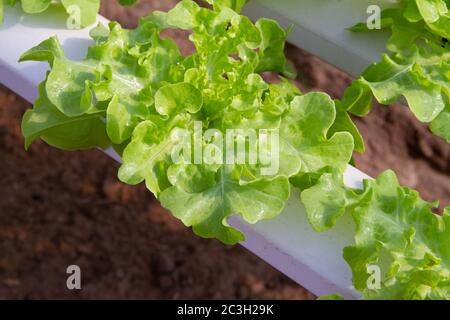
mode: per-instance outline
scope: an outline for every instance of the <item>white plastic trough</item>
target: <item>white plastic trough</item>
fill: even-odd
[[[358,22],[366,21],[368,17],[367,8],[371,5],[378,5],[382,10],[395,4],[399,0],[271,0],[251,0],[244,8],[244,13],[255,20],[262,17],[275,19],[285,28],[290,26],[294,27],[288,37],[288,41],[317,56],[355,77],[360,75],[369,64],[380,59],[380,54],[384,52],[389,33],[385,32],[375,32],[370,34],[349,32],[347,29]]]
[[[230,219],[230,223],[241,230],[246,234],[247,240],[241,243],[246,248],[316,295],[325,295],[339,292],[349,299],[357,298],[359,294],[354,290],[351,280],[351,271],[342,257],[342,251],[344,247],[353,243],[354,225],[349,216],[344,217],[333,230],[320,234],[313,231],[308,222],[298,192],[294,192],[281,215],[273,220],[260,222],[254,225],[249,225],[236,216]],[[366,5],[353,6],[364,1],[358,0],[339,1],[335,0],[320,1],[314,0],[301,0],[301,5],[294,5],[298,1],[290,0],[281,0],[274,2],[270,0],[253,0],[247,8],[245,13],[255,18],[262,15],[275,18],[285,24],[292,24],[297,27],[289,40],[352,74],[356,74],[380,53],[382,39],[375,41],[348,34],[342,29],[364,17]],[[4,25],[0,27],[0,82],[30,102],[37,98],[37,86],[44,78],[48,68],[46,63],[27,62],[18,64],[17,60],[22,53],[51,36],[57,35],[62,44],[67,55],[73,59],[82,59],[92,41],[88,36],[89,29],[79,30],[66,30],[65,25],[65,17],[53,9],[38,15],[23,15],[19,8],[6,9]],[[348,186],[360,188],[364,179],[369,177],[350,165],[345,174],[345,181]],[[119,162],[120,158],[111,150],[104,151]],[[98,21],[104,23],[109,22],[99,15]],[[349,13],[354,13],[354,17],[348,17]]]

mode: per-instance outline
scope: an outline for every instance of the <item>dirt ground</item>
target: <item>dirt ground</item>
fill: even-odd
[[[163,209],[143,186],[131,187],[119,183],[116,177],[118,165],[97,150],[69,153],[51,148],[41,142],[35,143],[27,153],[23,149],[23,139],[20,133],[20,119],[29,104],[5,88],[0,86],[0,233],[0,298],[154,298],[177,299],[205,298],[238,299],[312,299],[314,296],[241,247],[224,246],[216,241],[200,239]],[[391,167],[397,172],[403,184],[416,188],[429,200],[440,199],[443,205],[450,205],[450,145],[430,134],[425,126],[418,123],[404,106],[378,107],[367,117],[356,121],[367,142],[367,153],[354,156],[357,167],[371,175],[375,175]],[[286,52],[299,71],[301,82],[297,81],[303,90],[323,90],[338,98],[350,80],[348,76],[293,46],[288,46]],[[117,20],[127,27],[135,26],[137,17],[155,10],[168,10],[176,1],[141,1],[136,7],[124,9],[116,5],[115,1],[105,1],[101,12],[108,18]],[[78,264],[82,270],[82,291],[70,291],[66,289],[66,267],[72,264]],[[193,50],[182,31],[167,34],[176,38],[185,53]]]

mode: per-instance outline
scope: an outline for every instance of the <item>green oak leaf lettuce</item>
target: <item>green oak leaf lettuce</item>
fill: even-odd
[[[419,121],[429,123],[432,132],[448,141],[450,134],[450,124],[442,122],[448,119],[446,106],[450,97],[450,46],[448,42],[450,35],[450,14],[448,8],[448,3],[442,0],[404,0],[397,7],[384,10],[381,14],[382,20],[382,29],[387,29],[391,32],[391,36],[386,45],[390,53],[383,55],[381,61],[373,64],[366,69],[358,80],[354,81],[345,93],[342,102],[344,109],[360,116],[364,115],[371,110],[372,97],[382,104],[389,104],[403,98]],[[365,24],[360,23],[351,29],[356,32],[369,31]]]
[[[332,227],[340,216],[347,212],[351,214],[356,225],[355,245],[344,248],[344,257],[352,270],[354,287],[363,293],[365,299],[447,299],[450,292],[450,207],[444,210],[444,216],[432,213],[437,203],[430,203],[421,199],[417,191],[400,186],[395,174],[391,171],[385,171],[375,180],[365,180],[363,190],[357,190],[345,187],[340,174],[328,173],[321,176],[315,186],[302,192],[301,197],[307,211],[309,220],[317,231],[325,231]],[[369,278],[368,267],[374,265],[380,266],[382,274],[380,288],[369,288],[367,284]]]
[[[177,82],[182,80],[183,74],[182,57],[175,43],[169,39],[160,39],[158,35],[159,29],[148,21],[135,30],[124,30],[117,23],[111,22],[108,31],[98,28],[93,31],[97,43],[90,48],[86,57],[83,61],[76,61],[70,60],[63,55],[62,51],[54,38],[45,41],[22,56],[21,60],[47,60],[52,66],[45,85],[49,100],[64,114],[70,117],[75,117],[96,111],[101,108],[106,109],[106,124],[109,137],[113,143],[119,144],[129,139],[135,126],[141,121],[147,119],[154,110],[154,92],[165,83]],[[97,36],[100,32],[107,33],[107,37]]]
[[[336,118],[336,109],[334,104],[328,95],[321,93],[310,93],[302,96],[295,97],[288,112],[282,117],[282,121],[280,127],[280,137],[291,145],[296,150],[301,161],[301,173],[309,173],[317,171],[326,167],[331,166],[343,171],[350,160],[354,146],[353,136],[348,132],[336,132],[328,139],[328,131],[333,124]]]
[[[163,191],[160,197],[162,205],[168,208],[188,226],[192,226],[195,233],[208,237],[215,237],[227,243],[242,240],[240,233],[228,226],[226,222],[226,217],[237,213],[242,215],[247,222],[254,223],[262,219],[272,218],[279,213],[289,192],[284,190],[289,190],[289,183],[288,178],[300,173],[311,173],[330,166],[341,172],[346,166],[351,156],[353,148],[353,139],[349,132],[338,132],[328,139],[327,132],[335,117],[335,111],[333,102],[327,95],[320,93],[311,93],[294,98],[286,114],[277,121],[271,123],[263,122],[267,126],[279,125],[280,131],[280,167],[277,173],[269,176],[261,175],[260,168],[250,167],[251,175],[239,171],[243,167],[224,165],[217,168],[209,166],[205,169],[199,169],[194,172],[217,172],[215,184],[199,192],[194,192],[192,187],[181,187],[179,178],[176,183],[172,180],[173,186]],[[198,186],[198,179],[185,179],[190,182]],[[214,227],[210,224],[220,222],[219,226]],[[259,203],[265,198],[267,203]],[[186,168],[179,169],[186,173]],[[270,185],[276,189],[268,189]],[[261,191],[255,188],[262,187]],[[274,203],[268,203],[273,199]],[[248,181],[249,175],[252,179]],[[231,238],[230,234],[236,237]],[[272,192],[267,190],[277,190]]]
[[[44,81],[39,87],[39,99],[35,102],[33,110],[27,110],[23,116],[22,125],[22,129],[25,140],[25,147],[28,148],[35,139],[40,137],[51,146],[66,150],[76,150],[97,147],[105,148],[110,145],[110,141],[106,132],[106,128],[104,120],[105,112],[101,111],[89,113],[75,117],[68,117],[57,109],[48,98],[45,89]]]
[[[393,172],[389,171],[382,174],[374,181],[366,181],[362,199],[352,213],[357,227],[355,238],[355,246],[349,247],[344,250],[344,257],[352,268],[354,275],[354,284],[357,289],[362,290],[365,298],[383,298],[386,294],[388,298],[419,299],[432,299],[448,297],[450,281],[450,216],[446,213],[442,216],[435,215],[432,211],[436,204],[426,202],[420,198],[418,192],[405,187],[401,187]],[[367,274],[363,267],[374,263],[383,267],[385,272],[381,290],[366,290]]]

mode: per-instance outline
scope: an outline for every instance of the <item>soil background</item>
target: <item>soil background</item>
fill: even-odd
[[[39,140],[25,153],[20,128],[21,115],[31,105],[4,87],[0,87],[0,298],[63,298],[94,298],[235,299],[314,299],[313,295],[284,276],[264,262],[239,246],[225,246],[214,240],[200,239],[162,208],[144,186],[130,187],[118,182],[116,177],[118,165],[99,151],[65,152],[50,148]],[[390,168],[395,170],[403,184],[418,189],[426,200],[441,200],[441,206],[450,205],[450,145],[429,133],[425,125],[418,123],[406,107],[397,105],[389,107],[376,107],[365,119],[355,119],[366,141],[366,153],[355,155],[356,166],[372,176]],[[322,90],[338,98],[352,79],[342,72],[297,48],[288,45],[285,52],[299,70],[299,77],[296,81],[303,91]],[[143,1],[131,8],[122,8],[113,1],[103,1],[102,14],[128,27],[136,26],[137,18],[155,10],[168,10],[177,2],[171,0]],[[74,263],[82,268],[82,291],[70,291],[66,289],[66,267]],[[185,32],[170,31],[165,34],[175,38],[186,54],[193,50]]]

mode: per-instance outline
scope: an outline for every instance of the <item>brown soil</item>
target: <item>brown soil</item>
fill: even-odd
[[[119,183],[116,178],[117,164],[97,150],[71,153],[53,149],[41,142],[35,143],[27,153],[22,149],[23,139],[20,133],[20,119],[28,104],[5,88],[0,87],[0,242],[0,298],[191,298],[312,299],[312,295],[239,246],[229,247],[212,240],[199,239],[163,209],[142,186],[132,187]],[[355,156],[357,166],[372,176],[387,168],[392,168],[397,172],[403,184],[420,189],[426,199],[439,199],[450,205],[450,145],[429,134],[425,126],[418,123],[404,107],[397,106],[390,108],[377,107],[367,118],[356,120],[367,142],[367,153]],[[304,90],[321,89],[338,98],[351,78],[296,48],[288,45],[287,52],[300,72]],[[133,28],[137,18],[153,10],[168,10],[176,1],[142,1],[133,8],[121,9],[112,1],[104,1],[103,14]],[[66,289],[66,267],[75,263],[82,268],[83,290],[74,292]],[[175,37],[186,53],[192,50],[184,32],[172,32],[167,35]]]

